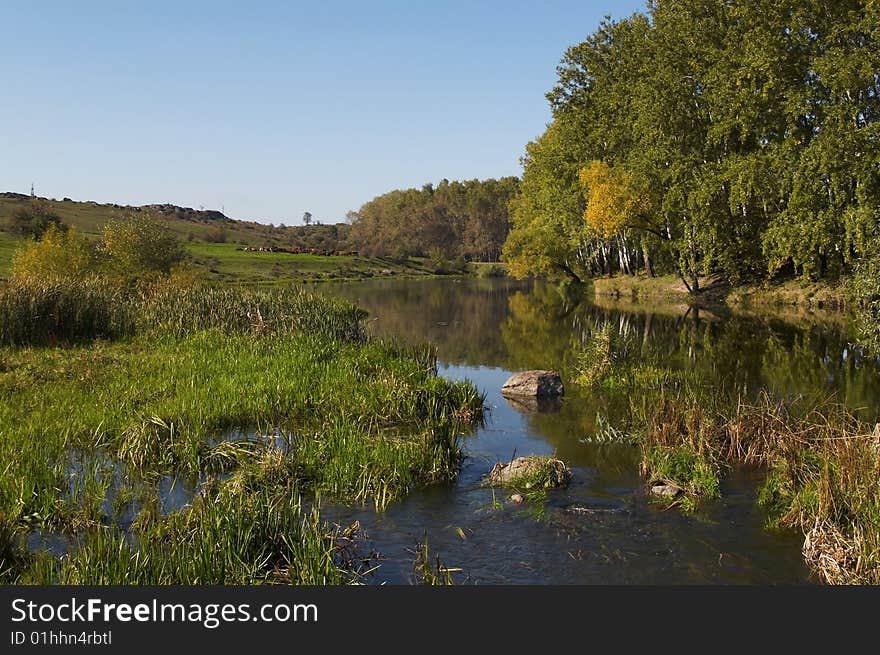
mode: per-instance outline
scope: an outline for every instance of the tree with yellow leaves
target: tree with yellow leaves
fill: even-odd
[[[619,234],[628,227],[634,227],[634,222],[640,214],[645,212],[647,204],[646,196],[638,191],[633,182],[631,176],[624,172],[615,170],[604,161],[596,160],[579,171],[579,178],[587,203],[583,218],[591,228],[602,237],[609,238]]]

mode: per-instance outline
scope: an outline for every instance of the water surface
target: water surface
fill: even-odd
[[[766,530],[766,515],[754,502],[760,471],[736,469],[723,482],[721,499],[690,515],[664,510],[646,500],[635,447],[602,441],[603,428],[622,417],[629,399],[581,389],[568,380],[576,353],[596,329],[609,324],[670,367],[694,369],[709,382],[723,378],[752,396],[765,389],[781,396],[832,394],[869,417],[876,417],[880,386],[877,362],[864,359],[840,323],[809,320],[793,325],[777,319],[730,317],[672,307],[587,302],[564,298],[555,288],[510,280],[437,279],[429,280],[379,280],[321,286],[323,292],[350,299],[370,312],[369,329],[373,335],[436,345],[440,375],[473,381],[486,395],[489,410],[485,426],[462,438],[467,459],[454,483],[417,491],[378,515],[371,509],[325,507],[326,517],[344,524],[359,520],[372,546],[382,557],[373,582],[403,583],[412,580],[413,549],[427,538],[432,553],[439,553],[444,565],[461,569],[455,579],[481,584],[756,583],[802,583],[811,581],[800,553],[802,534]],[[528,454],[556,454],[573,469],[572,485],[550,495],[542,517],[534,509],[511,504],[503,491],[485,488],[480,483],[495,463]],[[501,386],[512,372],[535,367],[562,370],[567,392],[558,412],[534,414],[518,411],[499,395]]]

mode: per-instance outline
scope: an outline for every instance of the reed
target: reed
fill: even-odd
[[[61,343],[77,343],[98,339],[118,339],[132,334],[134,327],[134,309],[120,288],[98,277],[80,279],[58,279],[43,281],[27,280],[12,283],[0,290],[0,344],[33,345],[53,345]]]

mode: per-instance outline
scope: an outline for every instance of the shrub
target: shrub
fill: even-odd
[[[59,216],[54,213],[46,202],[35,200],[28,205],[17,209],[13,214],[9,222],[10,232],[39,239],[51,228],[62,231],[66,230],[67,226],[63,224]]]
[[[488,265],[477,267],[477,276],[480,278],[496,278],[505,277],[507,273],[505,268],[498,264],[492,264]]]
[[[25,244],[14,253],[12,261],[11,277],[14,281],[25,282],[29,280],[38,281],[49,281],[64,278],[81,278],[95,271],[97,264],[94,247],[88,239],[72,230],[63,230],[55,226],[50,226],[40,241],[32,241]]]
[[[173,266],[183,261],[186,256],[186,251],[174,235],[168,233],[167,229],[156,219],[143,216],[131,216],[127,218],[110,220],[104,227],[100,248],[108,270],[117,275],[130,278],[139,277],[147,273],[169,273]]]

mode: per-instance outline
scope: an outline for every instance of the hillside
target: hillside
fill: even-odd
[[[104,224],[111,219],[133,214],[147,214],[163,224],[186,244],[192,254],[194,264],[203,269],[210,278],[222,281],[268,282],[285,280],[431,274],[434,270],[422,260],[412,259],[403,262],[386,258],[359,257],[350,251],[347,224],[281,227],[233,219],[215,210],[200,210],[168,204],[155,204],[142,207],[39,198],[67,225],[88,236],[97,238]],[[9,232],[9,223],[15,211],[33,202],[28,195],[0,192],[0,278],[8,271],[13,253],[21,238]]]

